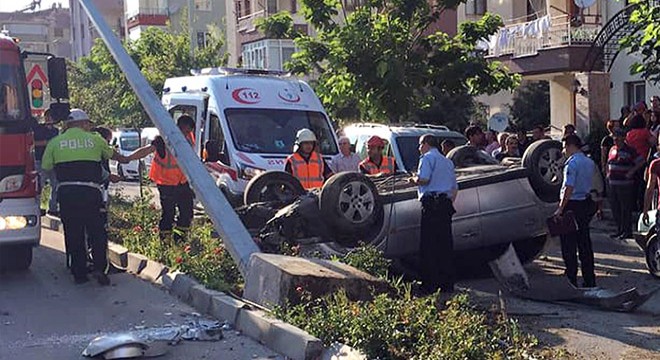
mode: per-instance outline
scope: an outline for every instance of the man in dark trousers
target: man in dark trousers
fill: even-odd
[[[161,208],[161,218],[159,222],[159,233],[161,240],[166,240],[171,238],[176,241],[185,240],[193,219],[194,194],[185,175],[178,166],[177,160],[166,148],[164,140],[161,136],[157,136],[151,144],[137,150],[127,157],[131,160],[138,160],[156,151],[149,174],[151,180],[157,185]],[[195,120],[188,115],[182,115],[177,120],[177,125],[190,145],[194,146],[195,139],[193,133],[195,126]]]
[[[458,187],[453,163],[438,151],[438,140],[433,135],[427,134],[420,137],[419,144],[419,150],[421,154],[417,174],[411,181],[418,186],[418,196],[422,206],[420,250],[422,258],[422,291],[430,293],[435,292],[439,287],[443,292],[450,293],[454,291],[453,245],[452,224],[452,217],[455,212],[453,203],[458,191]]]
[[[103,206],[102,169],[102,161],[112,158],[121,162],[128,162],[125,157],[115,154],[106,141],[97,134],[90,132],[91,122],[86,113],[79,109],[73,109],[65,122],[67,129],[64,133],[52,139],[47,145],[43,155],[42,166],[44,170],[55,170],[59,186],[58,197],[60,208],[60,215],[64,226],[65,244],[71,271],[77,284],[87,283],[86,250],[85,234],[87,234],[92,252],[94,263],[92,276],[102,285],[109,285],[110,281],[106,274],[108,269],[107,256],[107,235],[101,210]]]
[[[575,217],[577,225],[577,231],[561,236],[561,249],[566,268],[565,272],[568,279],[573,286],[577,287],[578,252],[583,278],[583,287],[596,287],[594,264],[594,257],[590,235],[589,224],[596,211],[596,205],[590,195],[594,173],[597,166],[581,151],[582,143],[577,135],[572,134],[563,138],[563,151],[567,159],[564,169],[563,181],[560,196],[559,206],[554,215],[556,217],[564,216],[568,211],[572,211]]]

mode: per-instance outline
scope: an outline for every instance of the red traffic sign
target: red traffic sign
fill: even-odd
[[[46,84],[48,84],[48,79],[46,75],[39,64],[34,64],[30,71],[26,77],[27,83],[31,83],[32,81],[35,77],[36,76]]]

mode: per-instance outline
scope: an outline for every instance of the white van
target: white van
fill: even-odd
[[[134,151],[139,148],[141,144],[140,139],[140,135],[138,131],[130,129],[121,129],[113,131],[112,136],[111,144],[120,154],[125,156],[129,155]],[[117,174],[126,179],[139,179],[140,173],[139,168],[139,161],[135,160],[125,164],[120,164],[116,161],[110,160],[110,166],[111,172]]]
[[[292,153],[297,131],[303,128],[309,128],[317,135],[320,151],[327,160],[338,152],[336,136],[329,119],[320,101],[307,83],[279,72],[259,70],[216,68],[193,71],[194,76],[171,78],[165,81],[162,102],[175,120],[184,113],[191,116],[196,120],[195,139],[195,150],[202,158],[206,156],[206,166],[231,203],[235,205],[242,203],[243,193],[249,180],[266,170],[283,170],[286,157]]]

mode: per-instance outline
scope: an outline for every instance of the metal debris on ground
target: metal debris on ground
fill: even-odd
[[[610,289],[596,288],[577,288],[571,285],[564,277],[552,276],[537,277],[536,282],[530,282],[526,272],[518,259],[513,247],[509,246],[508,250],[499,258],[489,263],[494,275],[503,287],[515,296],[526,299],[544,302],[569,302],[582,304],[609,311],[626,312],[633,311],[646,302],[660,287],[648,293],[642,294],[635,287],[622,291],[615,291]]]
[[[202,319],[198,315],[181,325],[171,325],[160,327],[138,329],[130,332],[109,334],[100,336],[92,340],[82,353],[83,356],[107,359],[124,359],[140,357],[153,357],[163,355],[168,351],[166,345],[176,345],[184,340],[191,341],[220,341],[223,337],[223,324],[218,321]]]

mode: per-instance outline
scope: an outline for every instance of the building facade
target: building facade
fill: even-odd
[[[235,0],[234,7],[231,12],[237,16],[235,25],[228,22],[228,34],[237,33],[236,46],[232,50],[240,56],[235,60],[246,68],[277,70],[283,70],[284,64],[290,60],[296,49],[292,39],[270,39],[256,29],[256,23],[258,19],[267,17],[282,11],[288,11],[292,16],[295,30],[300,33],[313,35],[314,29],[308,25],[300,11],[300,5],[297,0]],[[436,22],[429,27],[429,32],[442,31],[452,35],[456,34],[457,18],[454,10],[446,10]],[[343,7],[349,12],[361,5],[360,0],[342,0]]]
[[[84,10],[78,0],[69,0],[69,8],[71,19],[71,30],[72,58],[75,62],[82,57],[89,55],[94,42],[99,36],[97,31]],[[124,14],[124,0],[93,0],[94,4],[104,18],[106,22],[123,41],[125,32],[124,25],[125,25]]]
[[[139,38],[141,33],[149,27],[156,26],[164,29],[170,28],[174,31],[181,31],[184,27],[188,28],[192,44],[197,47],[204,47],[213,27],[220,29],[223,34],[226,28],[227,12],[227,4],[232,1],[216,0],[125,0],[126,36],[129,40],[135,40]],[[227,47],[230,47],[230,34],[227,34]]]
[[[651,95],[660,94],[660,90],[637,76],[630,75],[629,68],[636,58],[623,52],[615,56],[617,47],[616,36],[621,36],[623,30],[616,33],[612,40],[606,42],[600,32],[605,27],[614,34],[615,30],[610,23],[613,18],[621,19],[622,10],[628,5],[628,1],[597,0],[592,2],[584,1],[589,7],[579,7],[574,0],[535,0],[531,1],[517,0],[498,2],[482,0],[469,0],[458,8],[458,22],[477,19],[486,12],[499,14],[505,21],[505,26],[487,42],[488,56],[502,62],[512,71],[523,75],[525,81],[545,80],[550,83],[551,123],[554,133],[566,123],[576,124],[579,134],[588,134],[591,121],[603,121],[619,117],[621,106],[648,100]],[[498,112],[507,112],[512,99],[512,92],[502,92],[493,96],[484,96],[478,99],[489,106],[491,115]]]
[[[69,10],[58,5],[48,9],[38,11],[21,13],[22,12],[4,13],[0,13],[0,29],[7,31],[13,37],[20,39],[21,46],[24,50],[51,53],[57,56],[68,58],[72,56],[70,29],[70,17]]]

